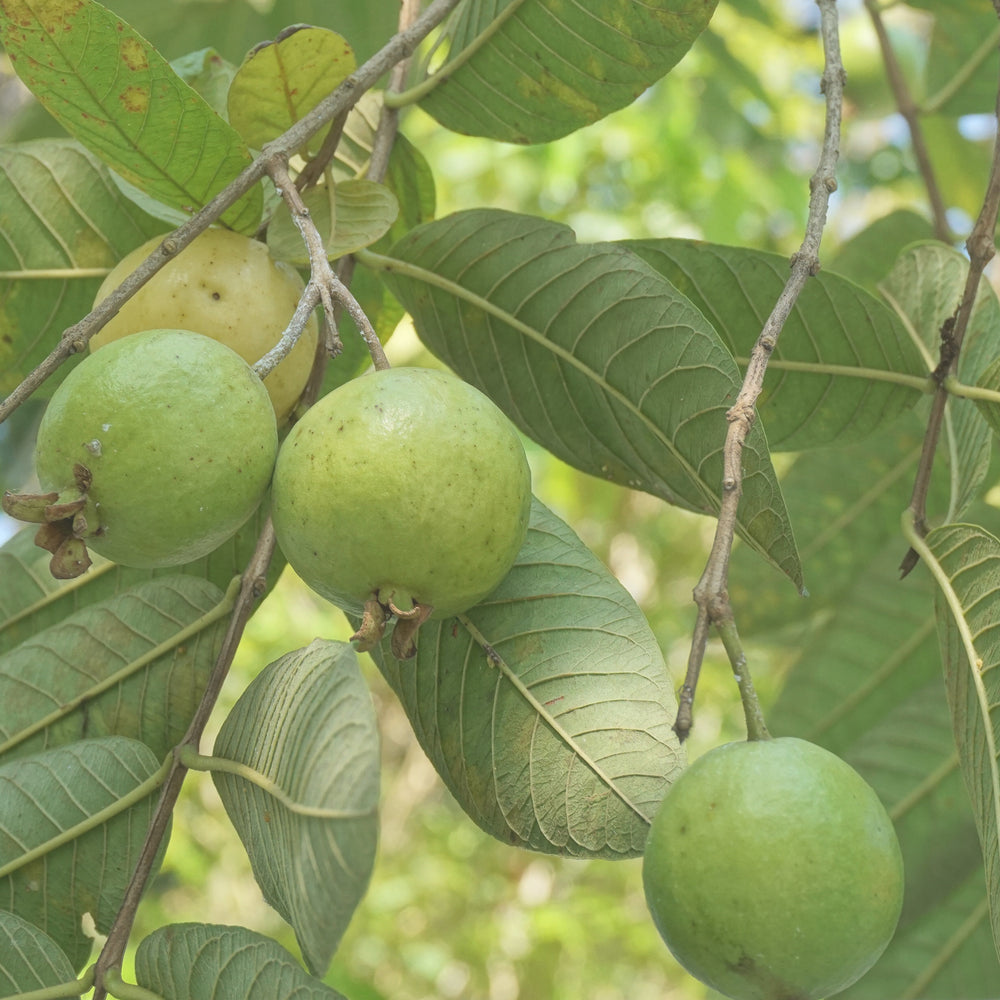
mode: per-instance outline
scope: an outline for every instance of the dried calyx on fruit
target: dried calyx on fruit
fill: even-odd
[[[53,553],[50,569],[59,579],[79,576],[91,564],[87,548],[128,567],[151,568],[184,564],[209,553],[234,533],[256,510],[268,486],[277,451],[277,432],[274,411],[261,381],[235,352],[211,339],[187,331],[151,330],[119,340],[83,360],[56,390],[41,420],[34,459],[41,493],[3,495],[3,509],[12,516],[41,525],[35,542]]]
[[[414,654],[414,636],[423,620],[460,614],[487,596],[510,570],[526,535],[531,498],[530,473],[521,440],[505,415],[481,392],[449,373],[420,368],[395,368],[356,378],[322,398],[292,430],[279,451],[272,493],[272,514],[278,543],[296,572],[317,592],[352,615],[364,615],[356,638],[363,649],[378,642],[388,620],[394,617],[393,653],[401,658]]]

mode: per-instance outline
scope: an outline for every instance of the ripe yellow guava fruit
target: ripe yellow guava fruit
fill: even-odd
[[[75,576],[89,565],[85,546],[125,566],[149,568],[183,564],[208,553],[232,535],[255,512],[269,484],[278,448],[275,414],[262,383],[242,358],[219,342],[187,331],[151,330],[118,340],[86,358],[66,377],[51,399],[40,424],[35,451],[36,471],[43,494],[4,498],[4,506],[11,514],[44,524],[37,542],[55,553],[53,572],[61,576]]]
[[[226,229],[209,228],[152,277],[89,342],[92,352],[121,337],[154,328],[187,329],[210,337],[230,347],[252,366],[276,344],[297,306],[304,286],[301,278],[292,266],[271,257],[265,244]],[[279,422],[288,415],[304,388],[313,363],[318,334],[316,316],[311,316],[304,332],[290,353],[264,380]],[[158,236],[124,257],[104,280],[94,302],[104,300],[163,240]]]
[[[450,373],[418,368],[393,368],[358,377],[326,395],[296,424],[280,448],[272,491],[272,516],[279,546],[300,577],[321,595],[348,612],[358,613],[373,599],[386,608],[404,614],[419,604],[437,619],[464,612],[489,594],[509,571],[526,536],[531,497],[530,473],[522,444],[511,423],[487,396]]]
[[[872,966],[889,943],[899,918],[903,891],[903,860],[891,821],[873,789],[848,764],[823,748],[797,738],[723,744],[697,759],[670,788],[652,824],[644,855],[643,880],[647,902],[657,928],[677,960],[695,977],[733,1000],[822,1000],[850,986]]]

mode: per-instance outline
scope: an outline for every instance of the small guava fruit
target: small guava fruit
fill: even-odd
[[[253,514],[268,488],[278,448],[276,417],[262,382],[236,353],[214,340],[187,331],[151,330],[118,340],[84,359],[66,378],[53,395],[40,423],[34,458],[41,494],[4,496],[3,508],[16,517],[42,524],[35,542],[53,553],[52,574],[64,578],[79,575],[90,565],[87,546],[111,560],[130,567],[151,568],[184,564],[217,548]]]
[[[272,492],[272,516],[278,543],[293,568],[310,587],[347,612],[372,616],[375,641],[386,616],[399,617],[393,639],[412,631],[401,623],[460,614],[487,596],[508,573],[525,538],[531,501],[530,473],[521,440],[505,415],[484,394],[450,373],[422,368],[392,368],[355,378],[319,400],[293,428],[279,450]],[[397,646],[397,656],[413,653],[403,642]]]
[[[892,823],[873,789],[845,762],[821,747],[793,737],[725,744],[697,759],[670,788],[653,822],[644,854],[643,879],[647,902],[657,928],[677,960],[695,977],[733,1000],[822,1000],[848,987],[873,965],[891,940],[899,917],[903,891],[903,862]]]
[[[298,304],[305,284],[292,266],[272,258],[265,244],[224,228],[209,228],[157,272],[89,342],[92,352],[121,337],[154,328],[185,329],[208,336],[235,350],[247,363],[254,364],[277,343]],[[264,380],[279,422],[287,416],[300,396],[312,368],[318,336],[316,317],[311,315],[302,335],[289,354]],[[123,258],[102,282],[94,304],[106,298],[163,240],[157,236]]]

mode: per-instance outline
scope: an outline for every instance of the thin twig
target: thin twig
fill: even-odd
[[[711,625],[724,631],[726,644],[739,684],[747,719],[762,720],[747,666],[739,645],[728,595],[728,570],[742,489],[742,448],[756,416],[755,403],[761,392],[767,365],[783,326],[808,278],[819,271],[819,250],[831,193],[835,190],[845,74],[840,52],[836,0],[816,0],[821,14],[821,30],[825,59],[822,89],[826,98],[826,117],[823,143],[818,165],[810,181],[810,203],[804,238],[798,251],[791,258],[791,273],[753,349],[738,398],[727,414],[728,426],[724,449],[724,467],[721,504],[714,541],[703,573],[693,592],[698,613],[674,730],[682,740],[688,735],[692,723],[695,692]]]
[[[865,5],[873,25],[879,45],[889,84],[894,96],[897,108],[907,124],[918,168],[927,192],[936,237],[944,242],[952,243],[954,238],[947,218],[945,205],[930,157],[920,121],[918,106],[911,93],[887,32],[877,0],[865,0]]]
[[[402,59],[409,57],[420,43],[462,0],[435,0],[409,28],[395,35],[387,44],[347,78],[327,97],[264,150],[249,166],[187,222],[166,237],[163,243],[120,286],[85,317],[65,331],[55,349],[0,404],[0,424],[71,356],[83,350],[90,339],[169,259],[189,244],[264,177],[271,161],[289,157],[339,114],[351,108],[379,79]]]
[[[969,259],[969,267],[961,299],[954,314],[942,325],[940,341],[940,360],[932,375],[937,387],[932,403],[909,507],[915,529],[922,538],[928,531],[926,506],[931,475],[949,393],[949,387],[957,370],[960,353],[976,301],[980,282],[985,268],[996,253],[995,234],[1000,206],[1000,130],[994,141],[991,169],[982,206],[975,224],[966,242]],[[900,565],[901,576],[906,576],[920,559],[916,548],[910,547]],[[995,115],[1000,122],[1000,87],[999,85]]]

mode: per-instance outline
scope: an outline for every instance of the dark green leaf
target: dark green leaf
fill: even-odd
[[[570,5],[551,0],[502,0],[498,3],[462,3],[446,24],[439,46],[447,54],[425,85],[428,90],[420,106],[447,128],[468,134],[523,144],[557,139],[628,104],[679,61],[711,19],[717,0],[685,2],[662,0],[638,4],[614,0],[593,0],[585,5]]]
[[[324,974],[371,876],[378,831],[379,747],[375,712],[352,646],[317,639],[308,647],[283,656],[262,671],[242,695],[220,728],[214,754],[258,773],[278,788],[285,801],[232,770],[213,770],[213,777],[224,806],[246,848],[265,899],[292,925],[309,968],[318,975]]]
[[[0,38],[16,72],[54,118],[117,173],[146,193],[172,207],[193,213],[227,185],[251,162],[250,154],[237,133],[202,98],[177,75],[163,57],[125,22],[93,0],[53,0],[33,8],[24,0],[4,0],[0,5]],[[243,232],[253,232],[261,217],[262,195],[259,184],[221,216],[224,223]]]
[[[307,975],[291,954],[270,938],[241,927],[189,923],[170,925],[156,930],[141,942],[136,953],[136,977],[138,984],[167,1000],[321,1000],[344,1000],[341,994]]]
[[[66,955],[52,939],[38,928],[10,912],[0,911],[0,997],[10,997],[30,991],[72,982],[76,979],[76,973]]]
[[[399,697],[424,750],[463,809],[484,830],[505,843],[565,856],[619,858],[639,856],[644,846],[650,820],[685,759],[672,727],[676,712],[673,684],[648,624],[628,594],[564,523],[536,501],[526,542],[511,573],[491,596],[460,618],[428,622],[420,627],[416,660],[396,661],[384,642],[378,664]]]
[[[87,962],[93,941],[81,930],[81,919],[89,912],[99,931],[106,934],[120,905],[142,845],[156,799],[159,759],[144,745],[120,736],[82,741],[0,765],[0,909],[9,910],[36,925],[57,943],[77,971]]]
[[[382,267],[384,278],[412,315],[422,341],[457,373],[491,397],[524,432],[560,458],[588,473],[646,492],[693,511],[712,514],[718,510],[727,409],[734,402],[742,380],[733,358],[705,318],[672,284],[629,251],[612,245],[577,245],[569,228],[528,216],[492,210],[472,210],[418,228],[393,247],[385,258],[361,257]],[[801,571],[785,507],[760,425],[754,425],[743,449],[744,478],[738,529],[744,539],[801,587]]]
[[[772,450],[799,450],[860,439],[912,407],[922,396],[921,389],[905,381],[926,376],[928,369],[916,346],[892,311],[866,291],[839,276],[822,271],[805,285],[771,356],[757,407]],[[743,367],[788,278],[789,261],[781,255],[684,239],[629,241],[625,244],[674,284],[707,318]]]
[[[147,582],[68,616],[0,656],[0,761],[88,737],[122,734],[144,742],[159,759],[181,740],[199,703],[227,627],[233,601],[211,583],[191,577],[173,576]]]
[[[928,241],[934,238],[933,226],[925,217],[908,209],[898,209],[873,221],[837,250],[829,262],[824,262],[824,269],[842,275],[874,293],[878,285],[888,274],[902,250],[911,243]]]

